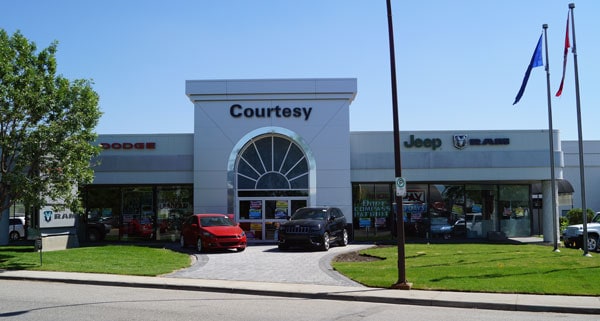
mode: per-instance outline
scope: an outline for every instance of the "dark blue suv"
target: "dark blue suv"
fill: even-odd
[[[329,249],[331,244],[337,244],[341,246],[346,246],[349,240],[346,219],[339,208],[331,207],[305,207],[297,210],[288,221],[281,224],[278,231],[278,249],[285,250],[294,246],[310,247],[319,249],[325,251]]]

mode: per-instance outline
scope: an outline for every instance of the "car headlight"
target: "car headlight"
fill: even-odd
[[[311,226],[310,230],[313,231],[320,231],[321,229],[321,224],[319,224],[317,225]]]
[[[210,238],[213,238],[214,236],[214,235],[208,232],[202,232],[202,236]]]

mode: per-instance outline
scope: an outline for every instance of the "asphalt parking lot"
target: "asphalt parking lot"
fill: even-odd
[[[328,252],[320,251],[297,250],[279,251],[276,245],[249,245],[244,252],[225,251],[202,253],[194,253],[189,250],[195,261],[191,267],[165,275],[164,277],[222,280],[249,281],[306,284],[352,286],[362,287],[362,285],[351,280],[333,270],[330,264],[331,260],[337,255],[345,252],[357,251],[373,245],[358,245],[350,244],[345,247],[331,247]]]

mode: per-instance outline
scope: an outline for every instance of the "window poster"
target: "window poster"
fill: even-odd
[[[252,219],[261,219],[262,217],[262,201],[251,201],[250,205],[249,214],[249,218]]]
[[[288,214],[288,202],[286,201],[277,201],[276,203],[275,218],[278,219],[286,219]]]

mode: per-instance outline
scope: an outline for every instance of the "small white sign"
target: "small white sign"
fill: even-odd
[[[407,193],[406,188],[406,180],[402,177],[396,177],[396,195],[400,197],[405,197]]]

